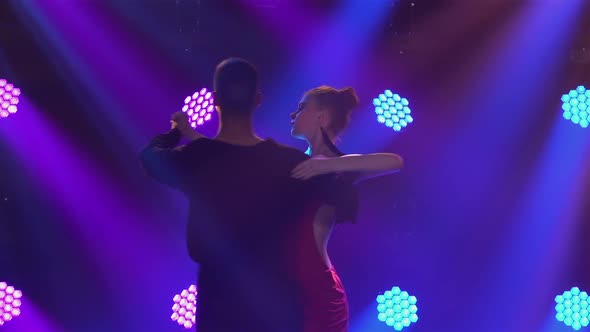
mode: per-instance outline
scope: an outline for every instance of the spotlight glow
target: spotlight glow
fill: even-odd
[[[561,99],[563,103],[562,107],[564,119],[569,120],[575,124],[579,125],[583,128],[587,128],[590,124],[590,90],[588,90],[583,86],[578,86],[575,90],[571,90],[568,94],[564,94]]]
[[[0,282],[0,326],[4,325],[5,323],[10,321],[14,318],[18,317],[21,313],[22,293],[20,290],[16,290],[13,286],[9,286],[6,282]]]
[[[174,303],[172,307],[173,312],[171,316],[172,321],[176,322],[187,329],[191,329],[196,322],[196,303],[197,289],[195,285],[191,285],[188,289],[183,290],[180,294],[175,295],[173,299]]]
[[[19,97],[21,93],[20,89],[15,87],[5,79],[0,79],[0,119],[5,118],[11,115],[16,113],[18,110],[17,105],[19,102]]]
[[[556,307],[555,305],[556,315],[556,319],[566,325],[571,327],[575,330],[579,330],[583,327],[586,327],[590,325],[590,300],[588,294],[582,291],[577,287],[573,287],[570,291],[566,291],[561,295],[555,296]]]
[[[408,100],[395,93],[390,90],[387,90],[372,101],[375,107],[375,111],[377,115],[377,121],[394,130],[399,132],[413,122],[413,118],[411,115],[411,111]]]
[[[405,327],[409,327],[412,323],[416,323],[418,321],[417,310],[418,312],[416,296],[410,296],[407,291],[403,291],[398,287],[394,287],[390,290],[386,290],[383,294],[378,295],[376,300],[377,302],[378,320],[393,328],[398,331],[400,331]]]
[[[205,88],[204,88],[197,92],[196,92],[191,96],[186,97],[184,101],[185,104],[181,110],[187,114],[192,127],[195,128],[198,126],[202,125],[207,121],[208,121],[212,118],[212,114],[215,108],[214,105],[213,96],[212,92],[210,92]]]

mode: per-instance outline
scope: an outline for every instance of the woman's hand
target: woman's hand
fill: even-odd
[[[333,172],[331,165],[331,160],[334,158],[327,158],[323,156],[316,156],[301,163],[296,166],[291,172],[291,176],[298,179],[305,180],[309,179],[315,176]]]

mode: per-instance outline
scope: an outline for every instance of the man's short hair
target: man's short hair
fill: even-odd
[[[258,72],[254,65],[244,59],[236,58],[230,58],[220,62],[216,68],[214,79],[214,85],[216,105],[220,107],[225,114],[244,115],[250,115],[256,106],[256,100],[259,87],[259,77]]]

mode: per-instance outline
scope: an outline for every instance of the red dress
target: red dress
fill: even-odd
[[[335,219],[338,224],[344,221],[355,221],[358,202],[358,193],[349,176],[343,177],[338,188],[330,188],[339,193],[334,201],[312,204],[306,212],[305,217],[298,230],[293,252],[294,258],[293,274],[301,290],[304,314],[304,332],[348,332],[349,318],[349,309],[345,289],[336,271],[333,266],[326,266],[317,248],[314,232],[314,221],[317,211],[324,204],[335,205],[336,211]]]

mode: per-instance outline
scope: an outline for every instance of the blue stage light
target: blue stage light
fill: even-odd
[[[562,105],[563,115],[564,119],[571,121],[575,124],[579,125],[583,128],[587,128],[590,124],[590,90],[588,90],[583,86],[578,86],[575,90],[571,90],[568,94],[564,94],[561,99],[563,103]]]
[[[566,325],[571,327],[575,330],[579,330],[583,327],[586,327],[590,325],[590,300],[588,294],[582,291],[577,287],[573,287],[570,291],[566,291],[562,294],[555,297],[556,307],[555,305],[556,315],[556,319]]]
[[[387,90],[372,101],[375,108],[375,112],[377,115],[377,121],[398,132],[407,127],[413,120],[409,106],[409,101],[406,99],[395,93],[390,90]]]
[[[392,289],[378,295],[376,300],[377,302],[378,320],[400,332],[404,327],[408,327],[412,324],[418,322],[417,310],[418,312],[417,302],[417,298],[408,294],[408,292],[402,290],[398,287],[393,287]]]

